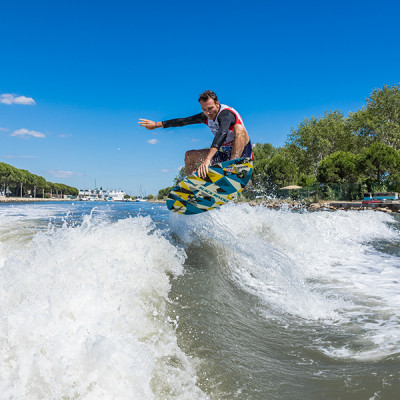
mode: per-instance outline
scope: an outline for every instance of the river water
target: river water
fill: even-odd
[[[170,213],[164,205],[145,203],[77,203],[1,204],[0,212],[0,399],[288,399],[385,399],[400,399],[400,217],[372,211],[298,212],[231,204],[200,216],[182,216]]]

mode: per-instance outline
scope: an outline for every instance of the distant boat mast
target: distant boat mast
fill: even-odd
[[[140,197],[144,198],[145,197],[147,196],[143,186],[140,184]]]

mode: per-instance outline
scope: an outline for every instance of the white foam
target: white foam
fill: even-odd
[[[68,226],[36,232],[29,244],[2,254],[3,265],[0,269],[0,313],[1,317],[0,338],[0,393],[3,398],[24,399],[60,398],[99,399],[200,399],[207,398],[196,385],[196,375],[190,360],[178,347],[175,333],[176,315],[168,315],[167,304],[171,278],[182,274],[185,254],[171,245],[156,228],[150,217],[131,218],[112,223],[87,215],[79,227]],[[14,215],[14,220],[28,220],[32,215]]]
[[[387,214],[369,211],[363,212],[298,212],[269,210],[262,206],[254,207],[230,204],[215,212],[187,218],[174,217],[172,223],[179,232],[190,230],[192,237],[186,233],[183,240],[210,240],[225,256],[233,279],[243,288],[259,297],[267,307],[265,311],[267,318],[280,318],[285,324],[293,322],[293,316],[299,317],[298,324],[325,326],[329,332],[350,336],[350,343],[315,338],[315,346],[324,353],[334,358],[372,359],[400,353],[400,286],[400,258],[376,251],[372,243],[383,240],[400,243],[399,232],[390,225],[396,221]]]

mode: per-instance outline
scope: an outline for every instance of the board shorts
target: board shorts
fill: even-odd
[[[214,156],[211,164],[215,164],[230,160],[231,159],[231,155],[232,147],[227,147],[223,148],[221,147],[222,151],[218,150],[216,154]],[[249,141],[247,145],[245,147],[240,158],[248,157],[249,158],[254,159],[253,155],[251,142]]]

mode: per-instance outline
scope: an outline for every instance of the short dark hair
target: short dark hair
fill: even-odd
[[[201,102],[201,101],[204,102],[210,99],[213,99],[215,103],[216,102],[218,101],[217,95],[212,91],[210,90],[206,90],[206,91],[202,93],[199,97],[198,101]]]

